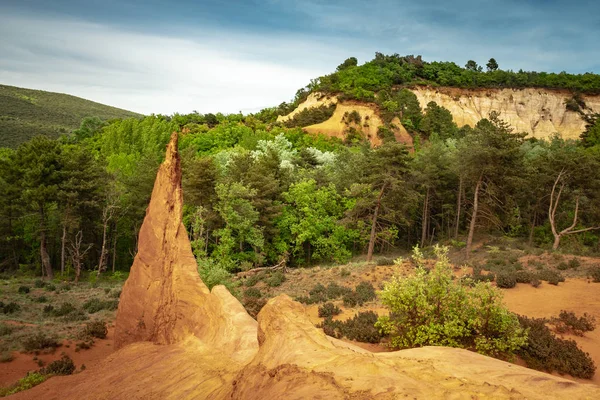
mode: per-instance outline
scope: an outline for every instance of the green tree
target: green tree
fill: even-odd
[[[470,71],[477,71],[479,70],[479,66],[478,65],[475,61],[471,60],[468,60],[464,68]]]
[[[448,109],[437,105],[434,101],[428,103],[424,113],[424,115],[420,122],[420,130],[424,133],[426,137],[430,137],[435,134],[441,139],[444,140],[451,138],[457,138],[459,130],[456,124],[454,123],[452,115]]]
[[[498,70],[499,67],[498,64],[494,58],[490,58],[487,64],[486,65],[488,72],[492,72]]]
[[[351,67],[355,67],[358,65],[358,61],[357,58],[353,57],[351,57],[347,59],[335,69],[338,71],[340,71]]]

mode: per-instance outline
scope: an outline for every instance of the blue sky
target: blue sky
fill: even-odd
[[[0,83],[67,93],[142,113],[207,112],[250,112],[291,99],[298,88],[305,86],[311,79],[330,72],[347,57],[356,56],[361,63],[372,59],[375,52],[423,55],[426,61],[447,60],[463,65],[471,58],[482,64],[494,56],[503,69],[600,73],[600,53],[597,42],[600,32],[600,2],[584,0],[497,0],[414,1],[396,0],[345,1],[329,0],[204,1],[128,0],[0,0]]]

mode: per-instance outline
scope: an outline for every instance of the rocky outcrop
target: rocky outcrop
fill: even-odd
[[[459,127],[466,125],[473,126],[480,120],[488,117],[491,111],[500,112],[500,118],[511,125],[516,132],[526,132],[530,137],[541,138],[549,138],[557,133],[566,139],[578,139],[587,124],[579,113],[567,110],[565,101],[573,97],[572,93],[567,91],[539,89],[478,89],[440,88],[419,87],[412,89],[424,110],[429,102],[433,101],[449,110],[452,114],[454,120]],[[304,109],[337,103],[336,110],[330,119],[321,123],[305,127],[304,130],[311,133],[320,133],[343,139],[348,126],[343,121],[344,113],[356,111],[361,115],[363,122],[367,119],[367,124],[361,128],[366,137],[376,146],[382,142],[377,136],[377,129],[383,124],[375,104],[349,101],[340,101],[334,96],[326,96],[313,92],[298,108],[288,115],[279,117],[277,121],[285,121]],[[600,113],[600,96],[581,96],[586,106],[585,113]],[[399,128],[394,131],[396,139],[408,145],[412,145],[412,139],[398,120],[392,123]]]
[[[181,174],[177,152],[177,136],[173,135],[167,151],[166,159],[159,170],[151,202],[140,234],[139,251],[124,289],[118,311],[116,333],[120,349],[96,366],[73,376],[53,378],[30,390],[13,395],[15,399],[289,399],[393,399],[407,397],[421,399],[462,399],[483,398],[506,399],[600,399],[600,387],[580,384],[459,349],[431,347],[376,354],[327,336],[312,325],[303,306],[284,295],[271,299],[258,315],[258,324],[245,311],[239,302],[221,285],[209,291],[198,276],[188,240],[181,222]]]

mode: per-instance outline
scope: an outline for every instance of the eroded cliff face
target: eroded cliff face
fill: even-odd
[[[500,112],[500,118],[511,125],[515,132],[526,132],[530,138],[547,139],[557,133],[566,139],[577,139],[585,129],[586,123],[580,114],[566,109],[565,100],[572,98],[572,92],[538,89],[484,89],[432,88],[412,88],[423,110],[431,100],[448,109],[459,127],[466,125],[475,126],[480,119],[489,117],[490,112],[495,111]],[[324,96],[318,93],[312,93],[298,108],[288,115],[279,117],[277,121],[285,121],[304,109],[324,105],[337,104],[336,110],[330,119],[321,123],[305,127],[304,130],[311,133],[320,133],[344,139],[348,125],[343,122],[343,117],[346,112],[357,111],[367,123],[360,127],[367,138],[376,146],[382,142],[377,135],[377,130],[383,123],[374,104],[343,101],[339,101],[335,96]],[[582,96],[587,108],[585,113],[600,113],[600,96]],[[408,145],[412,145],[412,139],[397,120],[392,122],[397,128],[394,132],[396,139]]]
[[[500,113],[500,118],[511,125],[518,132],[528,133],[530,137],[541,138],[548,138],[558,132],[564,139],[578,139],[580,135],[585,129],[585,122],[579,113],[566,110],[565,101],[573,96],[570,92],[528,88],[529,89],[484,89],[472,90],[448,88],[433,89],[429,88],[418,88],[413,90],[423,110],[430,101],[434,101],[439,105],[448,109],[459,127],[465,125],[474,126],[480,119],[488,117],[491,111],[496,111]],[[600,112],[600,96],[582,96],[590,112]]]
[[[600,387],[580,384],[461,349],[429,347],[386,353],[373,353],[325,335],[310,322],[304,306],[285,295],[271,299],[258,315],[258,324],[246,312],[240,303],[221,285],[209,291],[197,274],[190,244],[181,221],[182,215],[181,171],[177,151],[177,137],[174,133],[168,148],[166,159],[159,170],[152,197],[140,236],[139,251],[123,291],[118,311],[116,333],[120,349],[95,366],[75,375],[53,378],[30,390],[18,393],[10,398],[55,400],[62,399],[307,399],[392,399],[408,397],[419,399],[595,399],[600,398]]]

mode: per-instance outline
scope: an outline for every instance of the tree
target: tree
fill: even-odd
[[[15,163],[20,172],[21,190],[21,198],[26,208],[38,214],[39,222],[40,257],[43,270],[48,278],[53,279],[53,273],[50,256],[47,247],[47,225],[50,208],[57,201],[61,176],[61,148],[59,143],[44,136],[38,136],[20,145],[16,152]]]
[[[498,64],[494,58],[490,58],[487,64],[486,63],[487,70],[488,72],[492,72],[498,70],[499,67]]]
[[[445,346],[475,349],[480,353],[488,355],[504,355],[511,354],[527,343],[527,332],[521,328],[517,316],[509,311],[502,303],[502,293],[488,282],[479,282],[471,288],[463,282],[454,280],[454,275],[447,256],[448,248],[435,246],[434,250],[437,258],[436,264],[430,272],[426,271],[422,262],[417,262],[416,275],[409,277],[395,277],[390,281],[386,282],[380,296],[382,303],[390,310],[390,316],[380,317],[375,326],[391,336],[391,346],[398,349],[426,346]],[[414,259],[422,261],[417,247]]]
[[[468,60],[465,66],[465,69],[477,72],[479,67],[478,68],[478,64],[474,61],[472,60]]]
[[[419,127],[422,132],[425,133],[426,137],[430,137],[435,133],[440,139],[444,140],[457,137],[459,130],[456,124],[453,120],[453,117],[449,110],[443,107],[439,106],[435,102],[430,101],[425,109],[424,115],[420,122]]]
[[[582,143],[584,147],[592,147],[596,146],[600,149],[600,114],[595,114],[589,118],[587,126],[586,124],[586,129],[581,135]]]
[[[353,57],[349,57],[351,58],[348,58],[341,64],[335,69],[338,71],[340,71],[348,68],[357,66],[358,65],[358,61],[357,58]]]
[[[499,113],[491,112],[489,119],[482,119],[476,126],[472,135],[465,137],[460,144],[460,151],[463,164],[467,171],[467,178],[474,185],[473,192],[473,204],[466,247],[466,257],[469,258],[478,215],[480,208],[480,195],[482,191],[490,196],[494,193],[493,189],[509,182],[512,177],[521,170],[520,164],[522,160],[520,150],[520,145],[525,134],[512,133],[512,128],[506,123],[499,119]]]

